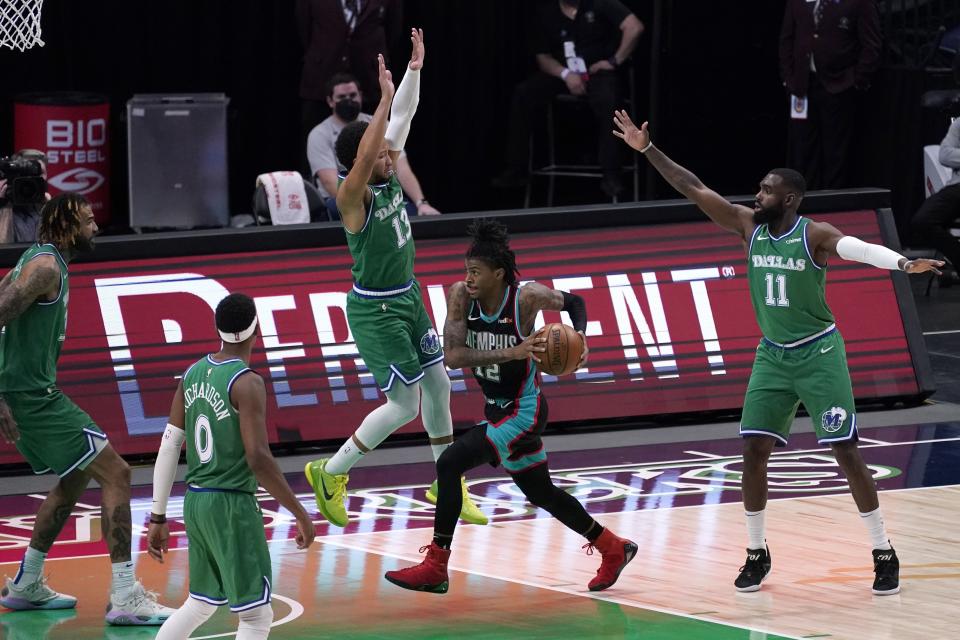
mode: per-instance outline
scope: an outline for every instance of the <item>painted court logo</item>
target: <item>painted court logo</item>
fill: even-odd
[[[425,334],[424,334],[420,341],[420,350],[427,355],[433,355],[438,353],[441,347],[439,337],[435,330],[432,328]]]
[[[822,414],[821,420],[822,428],[829,433],[833,433],[839,431],[842,427],[848,415],[846,411],[840,407],[833,407]]]

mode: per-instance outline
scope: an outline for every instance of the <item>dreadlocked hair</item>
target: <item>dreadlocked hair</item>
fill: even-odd
[[[45,203],[41,211],[41,219],[38,231],[38,241],[42,244],[51,243],[61,249],[67,249],[76,246],[78,238],[81,234],[83,221],[81,213],[82,209],[89,206],[88,201],[81,195],[74,193],[61,193]]]
[[[481,259],[494,269],[500,268],[504,269],[504,281],[509,285],[516,284],[519,273],[516,263],[515,253],[510,249],[508,232],[506,226],[496,220],[485,218],[481,218],[473,221],[468,228],[468,234],[473,240],[466,253],[467,258]]]

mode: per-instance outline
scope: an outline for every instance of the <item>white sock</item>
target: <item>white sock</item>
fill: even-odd
[[[213,615],[218,607],[214,605],[200,601],[188,596],[183,605],[164,622],[154,640],[183,640],[187,638],[201,625]]]
[[[236,637],[237,640],[266,640],[268,636],[273,617],[272,605],[268,604],[248,610],[238,613],[240,620]]]
[[[13,582],[18,585],[26,585],[31,584],[38,579],[42,571],[47,553],[41,552],[29,546],[22,561],[18,573]]]
[[[124,562],[112,563],[112,575],[111,594],[116,596],[117,600],[122,601],[127,599],[133,590],[135,583],[135,577],[134,566],[131,561]]]
[[[748,536],[748,549],[765,549],[765,510],[755,512],[745,511]]]
[[[356,432],[357,439],[369,450],[374,449],[392,433],[415,418],[419,412],[420,390],[419,383],[408,387],[398,380],[387,394],[387,402],[368,414]],[[335,475],[346,474],[359,460],[364,455],[351,438],[341,446],[340,450],[327,462],[326,471]]]
[[[879,507],[869,513],[859,513],[867,529],[873,549],[888,550],[892,548],[887,535],[882,515]]]
[[[432,440],[450,438],[450,442],[442,444],[431,444],[434,460],[438,460],[440,456],[452,443],[453,428],[450,407],[450,400],[451,384],[445,367],[441,362],[427,367],[424,371],[424,377],[421,382],[422,388],[422,408],[421,415],[425,430]]]

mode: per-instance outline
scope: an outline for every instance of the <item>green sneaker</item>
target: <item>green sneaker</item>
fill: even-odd
[[[466,522],[472,524],[484,525],[488,524],[488,518],[476,505],[471,498],[465,480],[465,478],[461,477],[462,499],[462,506],[460,514],[460,518]],[[435,479],[426,493],[426,499],[434,505],[437,503],[438,483]]]
[[[329,459],[319,459],[306,464],[304,471],[308,482],[314,491],[317,505],[320,512],[332,525],[345,528],[350,521],[344,505],[346,497],[346,486],[349,478],[348,474],[333,475],[326,472],[325,467]]]

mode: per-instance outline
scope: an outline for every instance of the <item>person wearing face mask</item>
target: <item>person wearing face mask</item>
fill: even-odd
[[[333,113],[310,132],[307,141],[307,152],[311,173],[333,219],[340,219],[335,200],[337,189],[338,174],[347,170],[337,159],[335,151],[336,141],[344,127],[353,121],[371,122],[372,116],[361,111],[363,97],[356,79],[348,74],[337,74],[328,81],[326,101]],[[397,175],[408,201],[408,215],[436,215],[441,213],[426,200],[420,184],[410,165],[405,152],[401,152],[397,164]]]

